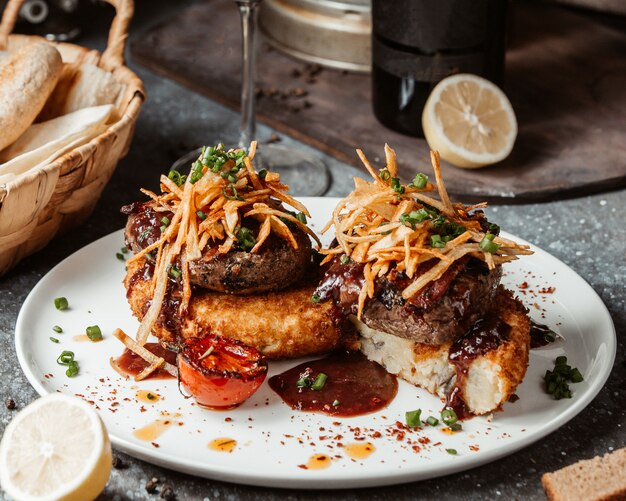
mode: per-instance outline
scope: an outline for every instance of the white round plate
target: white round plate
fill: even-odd
[[[397,397],[381,412],[347,419],[293,411],[264,383],[258,392],[237,409],[219,412],[202,409],[180,394],[175,380],[148,380],[139,383],[121,378],[109,365],[109,358],[119,356],[124,346],[110,334],[118,327],[133,336],[138,325],[127,304],[123,285],[124,263],[115,257],[124,243],[121,230],[84,247],[51,270],[29,294],[19,314],[16,327],[16,347],[20,365],[34,388],[42,395],[56,391],[81,396],[97,407],[116,448],[148,462],[194,475],[246,484],[295,488],[347,488],[385,485],[426,479],[469,469],[515,452],[554,431],[584,409],[601,389],[612,368],[616,347],[615,331],[607,309],[592,288],[570,268],[544,251],[534,248],[535,254],[506,265],[503,282],[517,293],[529,308],[533,318],[557,330],[565,339],[531,353],[529,370],[517,393],[519,400],[491,416],[465,420],[462,431],[453,435],[444,433],[441,426],[401,431],[395,422],[404,423],[406,411],[422,408],[422,417],[439,416],[442,401],[400,380]],[[574,398],[554,401],[542,387],[544,371],[553,368],[555,357],[562,354],[585,375],[582,383],[571,385]],[[319,230],[326,222],[338,200],[330,198],[302,198],[312,213],[312,228]],[[160,436],[148,441],[137,439],[133,432],[160,419],[173,422]],[[80,366],[79,376],[68,378],[56,359],[62,350],[72,350]],[[371,442],[374,452],[364,460],[349,457],[351,443]],[[99,324],[105,339],[97,343],[78,340],[88,326]],[[302,468],[315,453],[329,455],[331,464],[325,469]],[[237,440],[231,453],[212,450],[208,444],[217,437]],[[148,390],[162,397],[154,403],[141,402],[137,396],[139,390]],[[270,363],[270,375],[283,371],[301,361]],[[62,296],[69,298],[70,310],[56,311],[53,299]],[[56,334],[51,327],[59,324],[65,332]],[[50,341],[50,336],[60,339],[58,345]],[[446,449],[456,449],[457,455],[449,454]]]

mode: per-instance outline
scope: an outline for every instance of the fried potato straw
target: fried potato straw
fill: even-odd
[[[499,228],[492,233],[482,230],[486,221],[482,212],[474,210],[486,207],[486,203],[467,206],[451,202],[442,179],[438,152],[431,152],[431,160],[437,183],[429,183],[425,175],[419,173],[413,182],[407,185],[401,184],[397,173],[396,153],[385,144],[386,167],[376,171],[360,149],[357,154],[373,178],[372,183],[355,177],[355,189],[337,205],[323,233],[334,227],[337,244],[320,252],[325,255],[324,264],[338,255],[344,254],[355,262],[364,264],[365,283],[360,292],[358,302],[358,317],[360,318],[367,298],[374,298],[374,279],[383,276],[393,269],[405,273],[412,281],[402,292],[403,299],[410,299],[428,284],[440,278],[453,263],[467,255],[483,260],[490,269],[502,263],[517,259],[518,255],[532,254],[528,247],[497,236]],[[431,267],[417,274],[418,267],[427,261]],[[438,190],[438,199],[426,194]]]
[[[189,276],[189,263],[202,257],[204,251],[209,245],[222,255],[246,245],[249,252],[257,253],[272,232],[296,249],[298,245],[289,225],[294,225],[309,235],[320,245],[319,237],[303,222],[310,215],[306,207],[286,193],[288,186],[281,183],[278,173],[254,170],[252,162],[256,149],[256,142],[252,142],[248,153],[241,149],[225,151],[222,145],[214,148],[204,149],[188,176],[177,175],[161,176],[160,183],[161,195],[142,189],[143,193],[152,199],[155,212],[173,213],[170,221],[163,227],[160,239],[130,258],[129,263],[138,260],[150,253],[155,254],[155,267],[152,279],[152,300],[137,332],[136,340],[141,346],[145,343],[159,315],[167,292],[168,276],[177,275],[182,277],[183,295],[179,312],[181,316],[185,315],[191,296],[191,286]],[[244,217],[258,221],[258,230],[256,235],[242,224]],[[284,207],[283,202],[301,213],[296,216]]]

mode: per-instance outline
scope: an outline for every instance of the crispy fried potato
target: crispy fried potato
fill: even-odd
[[[181,319],[180,337],[170,328],[165,327],[160,320],[155,323],[152,331],[163,343],[174,344],[181,338],[205,335],[211,333],[239,340],[256,348],[267,357],[274,359],[288,359],[325,353],[341,347],[343,342],[339,327],[335,323],[331,315],[333,307],[330,302],[318,304],[312,303],[311,298],[317,284],[316,277],[287,290],[248,296],[238,296],[208,291],[195,290],[189,302],[188,315]],[[130,262],[124,284],[128,292],[128,299],[134,315],[141,319],[147,310],[151,298],[149,278],[144,274],[144,258]]]

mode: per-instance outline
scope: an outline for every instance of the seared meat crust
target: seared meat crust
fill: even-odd
[[[190,279],[191,283],[212,291],[243,295],[284,289],[298,282],[311,264],[311,243],[309,237],[295,225],[291,229],[298,246],[296,250],[286,241],[272,233],[256,253],[234,250],[225,254],[218,254],[216,247],[208,247],[204,252],[203,258],[189,263]],[[151,202],[133,204],[125,207],[122,211],[129,216],[125,230],[126,246],[135,253],[159,240],[164,217],[171,220],[172,213],[155,212]],[[256,226],[256,221],[248,221],[245,225]]]
[[[254,347],[271,359],[294,358],[325,353],[341,347],[344,339],[333,315],[334,306],[330,303],[316,304],[310,301],[319,277],[310,277],[290,289],[254,295],[242,296],[209,291],[196,288],[193,292],[189,307],[188,315],[173,322],[169,322],[162,318],[154,325],[153,332],[163,344],[176,345],[181,338],[200,337],[210,333],[232,338]],[[150,286],[150,268],[143,259],[130,264],[124,281],[130,306],[135,316],[141,319],[147,310],[151,299]],[[167,315],[177,315],[168,311]]]

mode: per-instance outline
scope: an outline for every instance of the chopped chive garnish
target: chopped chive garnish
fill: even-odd
[[[56,325],[55,324],[52,328],[53,331],[57,333],[62,333],[63,331],[63,330],[60,326]]]
[[[500,226],[494,223],[490,223],[489,227],[488,228],[488,233],[498,236],[500,232]]]
[[[428,182],[428,176],[422,173],[418,173],[415,177],[412,183],[413,187],[420,189],[421,189],[425,188]]]
[[[406,423],[407,426],[412,428],[421,427],[421,409],[416,409],[418,410],[409,411],[405,413]]]
[[[256,244],[256,240],[251,230],[245,227],[240,227],[236,232],[237,243],[239,248],[245,251],[249,251],[253,249]]]
[[[67,365],[74,360],[74,353],[71,351],[63,351],[59,357],[57,359],[57,364],[62,365]]]
[[[302,376],[296,383],[296,387],[299,388],[306,388],[310,387],[312,383],[312,379],[306,376]]]
[[[158,398],[155,395],[149,392],[148,392],[146,396],[148,400],[155,400]]]
[[[177,267],[174,265],[173,264],[170,268],[169,272],[169,276],[176,279],[180,277],[182,275],[182,271]]]
[[[203,221],[204,220],[205,220],[207,216],[203,211],[199,210],[195,212],[197,213],[196,214],[199,219]]]
[[[311,301],[314,303],[319,303],[321,299],[317,294],[313,294],[311,297]]]
[[[445,424],[449,426],[457,422],[458,418],[456,412],[452,409],[444,409],[441,413],[441,419]]]
[[[429,416],[426,421],[427,424],[431,426],[436,426],[439,424],[439,420],[436,418],[432,416]]]
[[[564,398],[572,398],[572,393],[567,382],[578,383],[584,380],[583,376],[577,368],[573,368],[567,364],[567,358],[564,356],[558,356],[555,361],[555,366],[553,371],[547,370],[544,377],[547,392],[553,396],[557,400]]]
[[[64,297],[59,297],[54,299],[54,304],[57,310],[65,310],[69,308],[69,304],[67,299]]]
[[[446,449],[446,452],[451,455],[457,455],[457,450],[452,448],[448,448],[450,449]]]
[[[92,341],[98,341],[102,339],[103,337],[101,331],[101,330],[98,325],[93,325],[95,326],[90,326],[86,328],[86,334],[88,338]]]
[[[430,238],[431,240],[431,247],[436,248],[444,248],[446,244],[447,243],[443,241],[441,236],[437,234],[433,235],[432,234]]]
[[[129,249],[125,246],[123,246],[120,250],[121,253],[125,254],[129,252]]]
[[[390,185],[393,190],[400,195],[404,193],[405,189],[405,188],[401,183],[399,178],[395,177],[391,178],[391,183]]]
[[[121,261],[124,261],[125,259],[124,255],[120,252],[117,252],[116,254],[116,258]]]
[[[311,384],[311,389],[318,391],[322,389],[325,385],[328,377],[325,373],[319,373],[316,377],[312,385]]]
[[[349,256],[345,254],[342,254],[340,258],[340,262],[345,265],[346,263],[347,265],[350,261],[351,260]]]
[[[223,190],[223,195],[229,200],[234,200],[243,201],[243,198],[239,195],[235,186],[232,182],[231,184],[227,185]]]
[[[338,400],[334,400],[332,404],[333,407],[336,407],[340,405],[340,401]]]
[[[268,172],[266,169],[262,169],[258,171],[258,175],[261,179],[265,180],[266,177]]]
[[[165,217],[161,218],[161,223],[166,226],[170,224],[170,220],[167,216],[163,216]]]
[[[383,181],[386,181],[390,179],[391,175],[389,171],[390,170],[384,169],[380,171],[380,176]]]
[[[302,212],[298,212],[296,215],[297,220],[303,224],[307,224],[307,220],[306,215]]]
[[[493,242],[495,235],[488,232],[482,239],[479,244],[480,249],[486,252],[493,254],[497,252],[500,247],[500,245]]]
[[[462,430],[462,424],[457,422],[449,425],[450,430],[456,432]]]
[[[54,342],[55,343],[59,343],[59,340],[58,339],[53,337],[49,337],[50,341]]]
[[[69,362],[68,367],[66,371],[66,375],[69,377],[72,377],[78,374],[79,370],[79,368],[78,363],[73,360]]]

